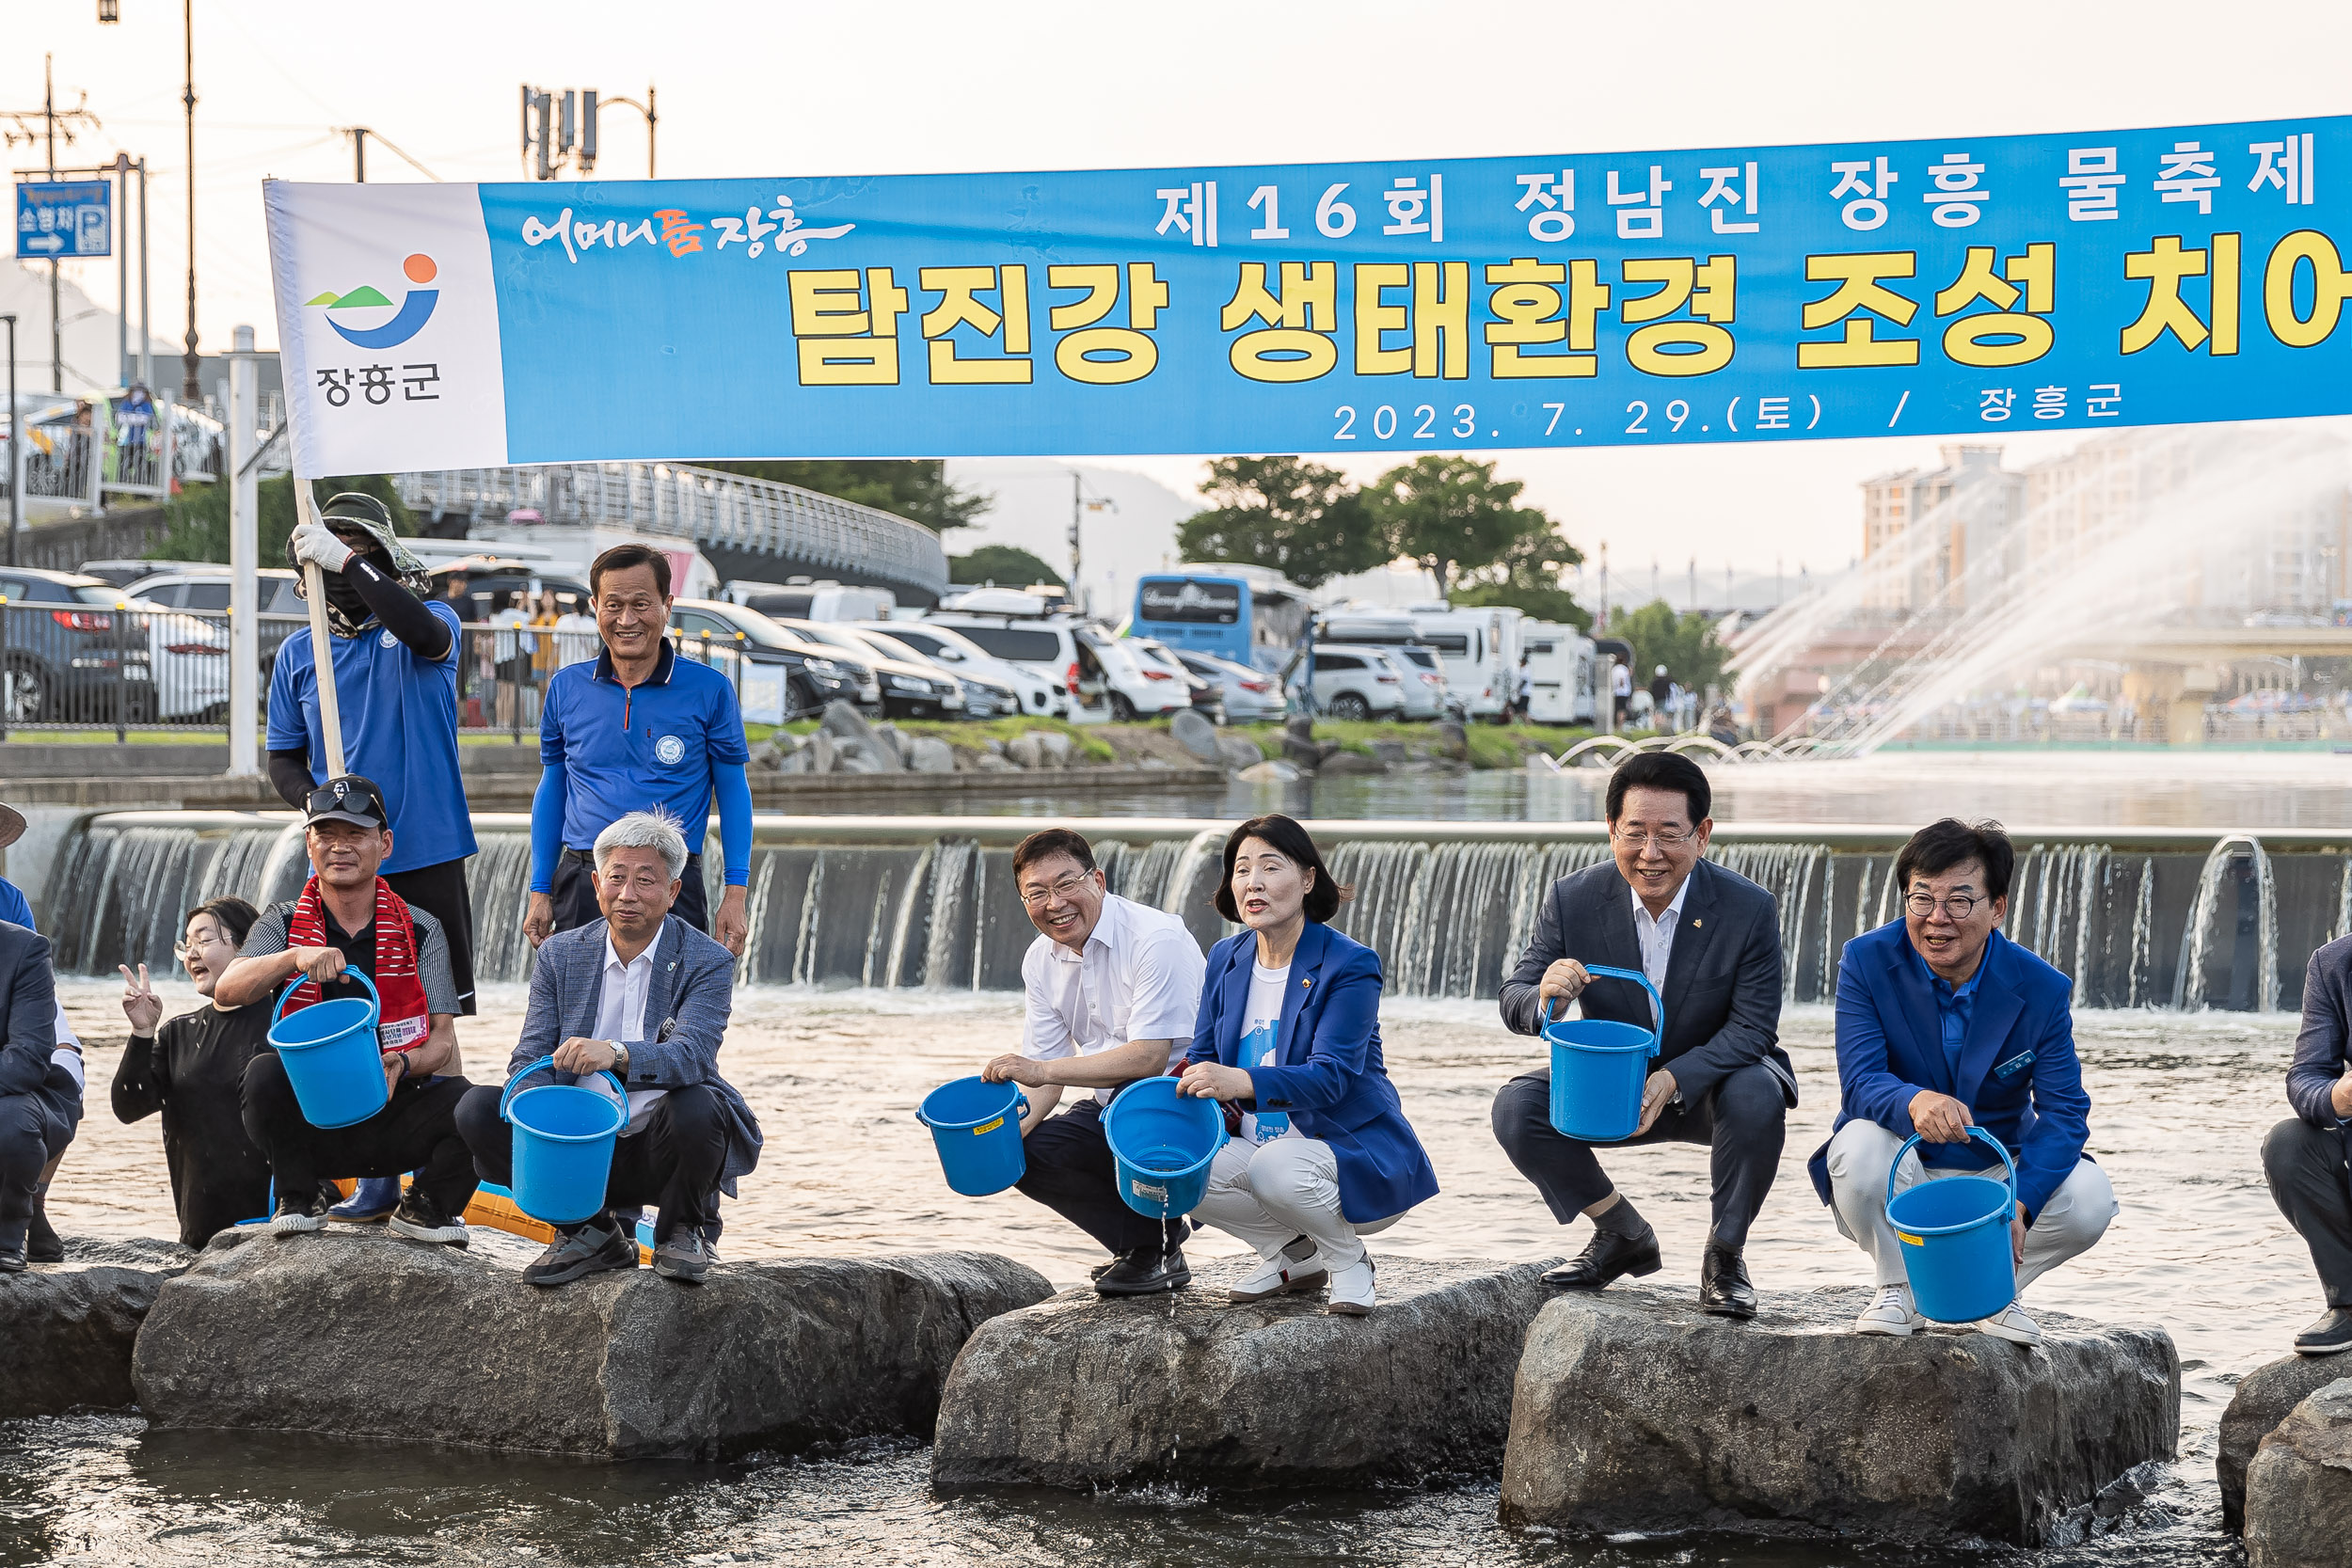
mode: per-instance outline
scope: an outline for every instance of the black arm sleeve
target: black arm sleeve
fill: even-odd
[[[423,602],[394,579],[386,576],[365,558],[355,554],[346,566],[344,575],[379,621],[416,654],[430,661],[446,657],[451,651],[453,637],[447,626],[430,613]]]
[[[267,773],[272,786],[288,804],[300,811],[306,807],[309,795],[314,786],[307,749],[273,750],[268,755]]]

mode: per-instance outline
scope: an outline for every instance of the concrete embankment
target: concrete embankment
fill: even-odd
[[[194,1255],[175,1243],[147,1240],[105,1242],[71,1238],[66,1262],[32,1265],[24,1274],[0,1277],[0,1420],[58,1414],[76,1408],[120,1409],[134,1403],[132,1370],[135,1336],[167,1280],[186,1268]]]

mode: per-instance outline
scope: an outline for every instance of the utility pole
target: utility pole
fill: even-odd
[[[149,269],[150,251],[147,199],[148,173],[143,156],[136,164],[139,178],[138,220],[140,239],[139,263],[139,303],[141,328],[138,359],[140,371],[139,380],[148,387],[151,395],[153,386],[151,321]]]
[[[364,127],[353,127],[350,133],[353,138],[355,161],[355,182],[366,183],[365,164],[365,146],[368,130]]]
[[[1088,608],[1080,577],[1081,560],[1081,520],[1086,511],[1119,511],[1116,502],[1107,498],[1099,497],[1089,499],[1085,495],[1085,483],[1081,471],[1073,469],[1073,512],[1069,536],[1071,559],[1070,591],[1082,614]]]
[[[1690,609],[1695,612],[1699,608],[1695,554],[1690,558],[1688,572]]]
[[[196,221],[196,168],[194,144],[194,112],[198,101],[193,87],[192,0],[183,0],[183,101],[186,123],[187,201],[187,323],[184,340],[183,400],[190,404],[198,402],[201,394],[197,318]]]
[[[119,279],[118,339],[118,378],[126,388],[131,378],[128,340],[130,257],[124,225],[130,209],[129,182],[132,161],[127,153],[119,150],[113,166],[117,179],[118,190],[114,239],[118,248]]]
[[[593,173],[599,152],[598,125],[602,109],[619,104],[640,113],[645,119],[648,136],[646,179],[656,178],[658,114],[655,87],[649,85],[643,103],[626,97],[602,97],[596,89],[540,89],[526,83],[521,86],[521,157],[531,177],[543,182],[559,178],[568,162],[575,174],[583,178]]]
[[[23,527],[23,467],[21,456],[21,419],[17,417],[18,398],[16,369],[16,314],[0,314],[0,322],[6,325],[8,362],[8,376],[9,414],[8,450],[8,468],[9,498],[8,515],[8,564],[13,568],[17,562],[17,540]]]
[[[1604,632],[1608,629],[1610,618],[1610,587],[1607,543],[1604,539],[1598,546],[1599,610],[1597,627]]]

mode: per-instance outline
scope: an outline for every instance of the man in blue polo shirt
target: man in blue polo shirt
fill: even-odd
[[[294,565],[320,564],[347,772],[375,781],[389,816],[395,846],[379,873],[404,901],[433,915],[445,933],[460,1013],[474,1014],[473,920],[463,862],[476,851],[457,752],[457,673],[464,641],[457,616],[448,604],[434,597],[427,570],[395,535],[388,508],[373,496],[347,492],[330,499],[318,520],[301,523],[288,543]],[[299,811],[328,777],[310,631],[307,626],[289,635],[274,658],[268,704],[269,778],[281,798]]]
[[[542,718],[542,777],[532,805],[532,869],[525,932],[535,946],[555,931],[578,928],[597,919],[593,846],[604,828],[630,812],[664,809],[678,820],[691,847],[674,913],[740,956],[748,931],[746,891],[752,837],[752,803],[745,769],[749,754],[735,691],[724,674],[706,664],[677,659],[666,633],[672,602],[670,562],[650,546],[631,543],[604,551],[590,567],[592,599],[603,649],[596,660],[558,670],[548,684]],[[714,793],[719,806],[725,887],[715,923],[708,916],[700,855]]]

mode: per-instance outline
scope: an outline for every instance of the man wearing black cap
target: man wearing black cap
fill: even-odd
[[[446,602],[433,597],[425,567],[394,533],[389,509],[372,495],[343,492],[327,500],[319,520],[299,524],[288,542],[294,566],[315,562],[322,571],[346,766],[352,773],[378,781],[402,847],[386,859],[382,875],[404,902],[435,915],[446,940],[459,1013],[474,1013],[473,924],[463,863],[476,848],[461,778],[456,744],[458,672],[463,641],[456,614]],[[310,631],[294,630],[275,656],[268,706],[269,776],[280,796],[299,810],[328,774]]]
[[[248,1063],[241,1088],[246,1131],[270,1162],[277,1196],[269,1229],[279,1236],[323,1229],[327,1215],[316,1194],[320,1177],[394,1178],[413,1170],[415,1179],[389,1217],[391,1229],[411,1239],[463,1246],[468,1235],[461,1215],[477,1184],[470,1155],[456,1128],[453,1111],[469,1085],[455,1070],[457,1005],[443,927],[429,911],[406,905],[377,872],[394,852],[394,837],[380,792],[371,780],[354,775],[329,780],[306,798],[306,843],[314,872],[296,900],[266,910],[215,989],[215,1006],[234,1007],[271,997],[295,980],[286,1011],[342,997],[367,997],[367,988],[342,976],[348,966],[369,976],[380,1005],[378,1041],[389,1098],[383,1109],[358,1124],[326,1131],[307,1121],[277,1052],[262,1052]]]

